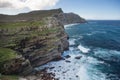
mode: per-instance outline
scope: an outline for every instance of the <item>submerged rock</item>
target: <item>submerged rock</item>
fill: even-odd
[[[68,60],[64,60],[66,61],[65,62],[70,63],[72,62]]]
[[[66,55],[65,58],[70,58],[71,56],[70,55]]]
[[[76,56],[75,59],[79,59],[83,56]]]

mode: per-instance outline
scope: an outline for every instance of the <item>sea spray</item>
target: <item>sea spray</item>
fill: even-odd
[[[79,50],[80,48],[80,51],[84,53],[88,53],[90,50],[90,49],[85,47],[80,44],[78,47]]]

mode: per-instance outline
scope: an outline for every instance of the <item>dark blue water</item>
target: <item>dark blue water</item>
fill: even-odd
[[[71,26],[67,26],[66,29],[66,30],[70,37],[70,39],[75,39],[74,42],[75,40],[75,45],[71,45],[71,46],[76,47],[78,47],[79,45],[90,49],[88,53],[84,55],[89,56],[95,59],[100,62],[104,62],[101,64],[102,63],[98,63],[95,65],[93,67],[98,70],[103,74],[105,75],[105,78],[102,80],[120,80],[120,21],[99,21],[95,20],[97,21],[88,21],[88,23],[84,24],[80,24]],[[82,48],[80,47],[81,52],[82,50]]]
[[[59,79],[60,80],[120,80],[120,21],[88,21],[88,23],[83,24],[69,25],[65,26],[65,29],[69,36],[70,37],[69,40],[70,45],[69,50],[64,52],[63,55],[62,55],[65,60],[51,62],[41,67],[54,67],[54,69],[48,69],[48,73],[49,72],[55,73],[55,77]],[[66,58],[65,56],[69,54],[70,58]],[[74,58],[79,56],[81,56],[81,58],[79,59]]]

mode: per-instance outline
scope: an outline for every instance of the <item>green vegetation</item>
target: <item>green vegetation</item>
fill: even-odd
[[[29,21],[31,22],[26,21],[22,22],[23,21],[19,22],[4,22],[2,23],[1,21],[0,25],[0,29],[7,29],[11,28],[9,29],[14,28],[12,29],[20,27],[25,27],[36,26],[40,26],[44,24],[44,22],[40,21]]]
[[[0,22],[11,22],[18,21],[22,20],[20,21],[25,20],[29,21],[32,20],[41,20],[46,17],[52,16],[60,13],[63,13],[62,9],[58,8],[60,9],[48,10],[33,11],[28,13],[23,13],[16,15],[11,15],[13,16],[9,15],[4,15],[0,14]]]
[[[16,75],[0,75],[0,80],[18,80],[20,78]]]
[[[4,68],[3,65],[7,62],[13,59],[16,58],[17,55],[17,53],[14,51],[10,49],[7,49],[7,48],[0,48],[0,73],[2,73],[3,69]],[[7,78],[6,79],[3,79],[3,78],[5,78],[5,76],[2,76],[2,77],[0,76],[0,80],[2,78],[2,80],[8,80],[10,76],[8,76],[8,77],[6,76]],[[16,80],[16,79],[10,79],[10,80]],[[7,79],[8,78],[8,79]]]
[[[45,28],[41,26],[41,28],[39,29],[26,30],[18,31],[20,30],[16,31],[18,30],[12,31],[6,33],[9,35],[6,35],[2,34],[4,35],[3,38],[0,39],[0,47],[16,48],[14,47],[18,46],[19,42],[25,38],[28,38],[26,39],[31,40],[35,38],[39,38],[38,37],[42,40],[42,39],[53,38],[49,35],[52,34],[52,35],[58,32],[58,28]],[[12,32],[12,34],[10,33]]]
[[[0,67],[1,67],[3,63],[12,59],[14,59],[17,55],[18,54],[14,51],[10,49],[4,48],[0,48]]]

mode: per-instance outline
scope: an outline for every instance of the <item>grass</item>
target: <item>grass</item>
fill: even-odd
[[[10,49],[4,48],[0,48],[0,66],[5,62],[10,60],[16,57],[17,55],[18,54],[14,51]]]
[[[14,28],[23,27],[30,26],[28,27],[33,26],[39,26],[44,25],[44,22],[42,21],[33,21],[27,22],[29,21],[25,21],[23,22],[6,22],[8,23],[4,22],[2,23],[1,21],[0,25],[0,29],[9,29],[13,28],[14,30]]]
[[[10,49],[6,48],[0,48],[0,73],[2,73],[4,68],[4,64],[5,64],[9,61],[15,58],[16,58],[17,54],[16,52]],[[7,80],[7,79],[6,78],[6,80]]]
[[[0,75],[0,80],[18,80],[20,78],[16,75]]]

